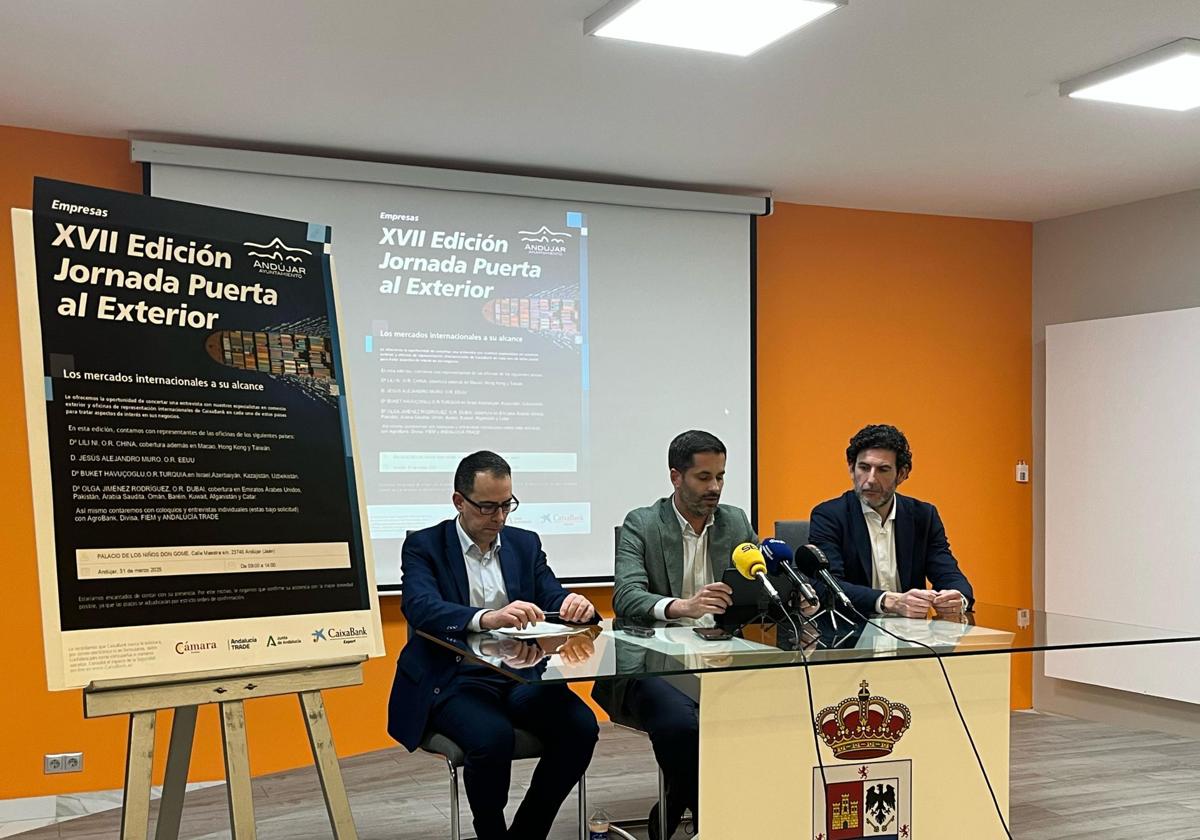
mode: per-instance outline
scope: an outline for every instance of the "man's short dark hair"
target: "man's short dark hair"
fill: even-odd
[[[485,472],[498,479],[507,477],[511,475],[511,468],[507,461],[499,455],[493,452],[484,450],[473,453],[463,458],[456,470],[454,478],[454,490],[460,494],[467,495],[473,491],[476,473]]]
[[[860,453],[870,449],[885,449],[895,453],[897,471],[912,469],[912,453],[905,435],[895,426],[883,424],[873,424],[863,428],[852,437],[846,450],[847,464],[853,468]]]
[[[692,466],[695,453],[710,452],[724,455],[727,451],[725,446],[716,436],[704,431],[696,430],[688,430],[676,436],[669,446],[668,455],[669,468],[683,473]]]

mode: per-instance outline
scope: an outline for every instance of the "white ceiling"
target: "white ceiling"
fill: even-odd
[[[1061,99],[1057,83],[1182,36],[1200,37],[1199,0],[859,0],[747,59],[584,38],[581,21],[604,0],[314,0],[166,2],[159,0],[3,0],[0,15],[0,123],[93,135],[167,139],[561,176],[769,191],[780,201],[1034,221],[1200,187],[1200,110],[1183,114]]]

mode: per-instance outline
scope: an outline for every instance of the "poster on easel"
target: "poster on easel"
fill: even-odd
[[[385,653],[369,544],[363,537],[361,482],[356,469],[347,377],[339,351],[337,292],[328,227],[36,178],[32,210],[12,210],[24,381],[48,686],[52,690],[80,687],[95,680],[313,661]]]

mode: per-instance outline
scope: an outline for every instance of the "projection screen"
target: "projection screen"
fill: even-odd
[[[134,143],[134,159],[149,163],[149,194],[330,225],[341,307],[340,325],[378,582],[384,591],[398,587],[400,547],[407,533],[451,516],[452,471],[463,454],[485,448],[501,453],[512,464],[518,506],[508,523],[541,533],[551,566],[564,581],[603,583],[613,576],[614,528],[629,510],[670,494],[666,446],[679,431],[695,428],[714,432],[730,449],[723,501],[752,510],[752,247],[754,216],[768,211],[770,200],[181,146]],[[286,263],[287,254],[267,249],[264,258]]]

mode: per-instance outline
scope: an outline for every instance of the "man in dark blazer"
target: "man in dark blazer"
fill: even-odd
[[[464,783],[478,840],[535,840],[547,837],[560,806],[589,765],[598,734],[595,716],[585,703],[563,684],[520,683],[488,667],[463,661],[463,657],[412,633],[413,629],[451,637],[506,627],[520,628],[544,618],[545,611],[558,611],[563,619],[579,623],[594,620],[595,608],[583,596],[565,591],[549,567],[537,533],[505,525],[508,514],[520,504],[512,493],[511,469],[504,459],[492,452],[478,452],[464,458],[455,474],[453,500],[459,517],[414,533],[405,540],[402,552],[403,609],[411,634],[400,655],[389,702],[388,733],[412,752],[430,731],[442,733],[465,750]],[[545,749],[511,827],[506,827],[505,815],[514,745],[514,726],[537,734]]]
[[[840,580],[848,597],[862,615],[894,615],[925,618],[932,608],[940,617],[957,618],[973,604],[973,589],[952,554],[940,516],[932,504],[896,493],[896,488],[911,474],[912,456],[908,441],[900,430],[890,425],[869,425],[855,434],[845,452],[854,488],[843,495],[815,506],[810,516],[810,541],[826,553],[832,575]]]
[[[730,587],[720,581],[724,570],[730,566],[733,549],[742,542],[759,542],[743,510],[719,503],[725,475],[726,449],[719,439],[707,432],[693,430],[677,435],[668,448],[668,465],[674,493],[648,506],[633,510],[625,517],[616,551],[613,605],[618,618],[635,622],[674,621],[711,626],[714,614],[721,614],[732,603]],[[666,781],[668,835],[677,826],[686,807],[698,814],[698,707],[696,702],[659,677],[637,679],[597,681],[592,696],[616,721],[627,720],[647,732]],[[652,810],[649,829],[652,840],[658,840],[658,814]]]

